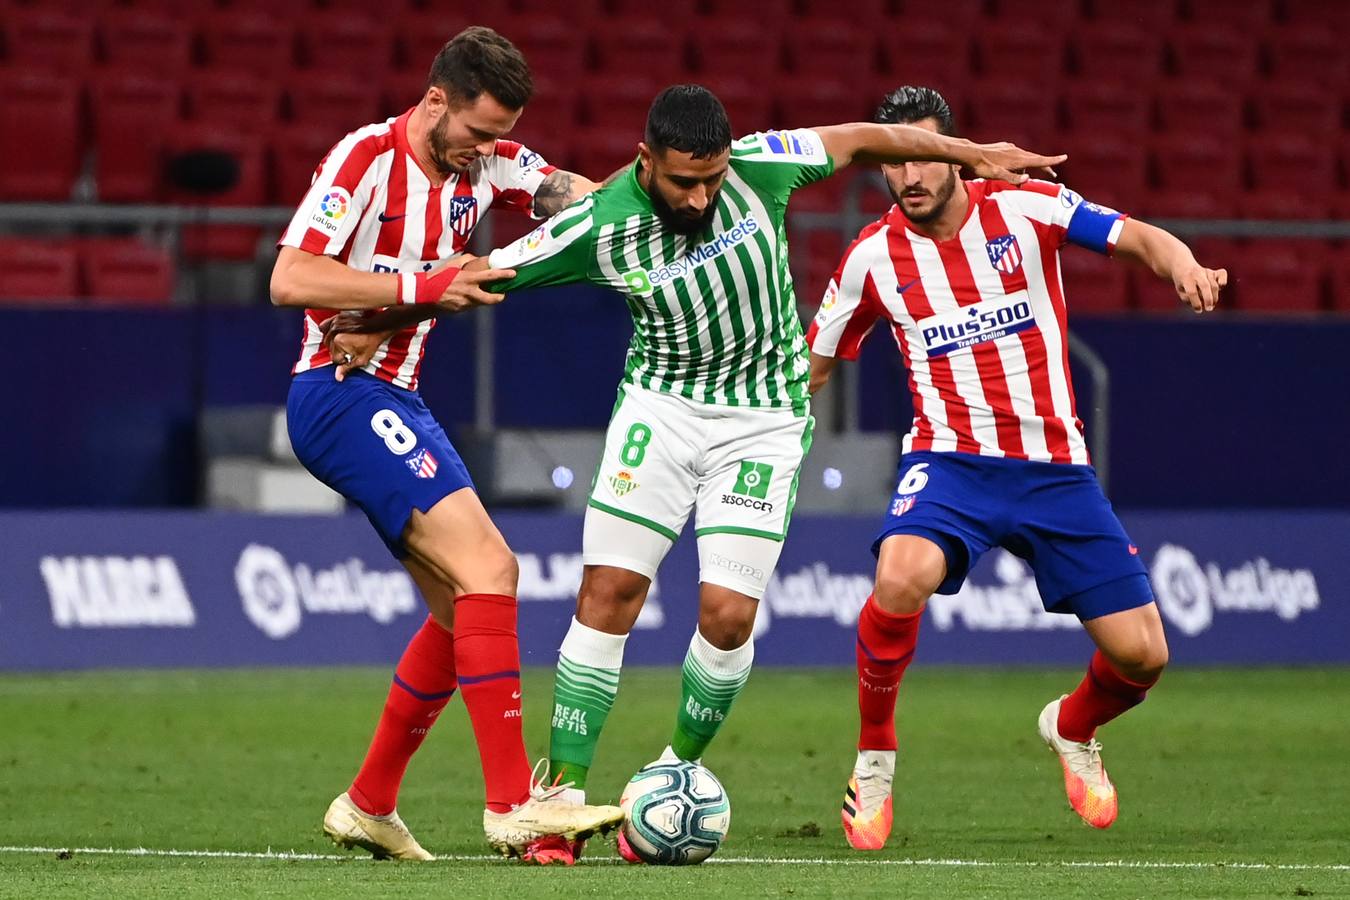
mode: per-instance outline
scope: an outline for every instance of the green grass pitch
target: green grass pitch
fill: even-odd
[[[837,815],[855,739],[854,685],[849,670],[757,670],[706,760],[731,793],[733,812],[731,835],[712,863],[684,870],[621,866],[610,845],[594,845],[575,869],[529,867],[486,857],[479,824],[481,781],[462,705],[455,700],[409,770],[399,809],[425,846],[450,858],[424,865],[381,863],[336,851],[319,834],[321,812],[355,772],[388,683],[387,669],[132,672],[0,678],[0,897],[572,897],[1131,897],[1350,897],[1350,669],[1171,671],[1145,705],[1102,731],[1106,761],[1121,794],[1121,819],[1106,833],[1086,828],[1066,807],[1057,762],[1036,737],[1035,719],[1043,703],[1077,683],[1077,672],[965,670],[919,666],[909,672],[901,698],[901,758],[896,787],[896,824],[890,847],[877,854],[856,854],[843,843]],[[668,739],[678,693],[677,671],[628,669],[593,772],[591,797],[613,801],[629,774],[657,755]],[[545,751],[552,672],[534,670],[526,678],[526,735],[534,755]],[[78,848],[320,853],[317,859],[102,854]]]

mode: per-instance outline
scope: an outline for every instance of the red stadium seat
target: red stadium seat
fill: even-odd
[[[610,0],[608,7],[609,16],[626,17],[647,15],[652,8],[651,0]],[[660,10],[664,16],[674,19],[692,19],[698,14],[699,0],[672,0],[660,3]]]
[[[350,9],[326,11],[321,15],[306,18],[304,25],[299,30],[300,52],[304,65],[323,74],[339,76],[348,72],[353,77],[369,77],[369,73],[382,72],[395,62],[393,21],[386,15],[380,16]]]
[[[889,0],[851,0],[847,7],[849,21],[869,29],[874,28],[883,29],[898,22],[898,17]],[[800,15],[811,18],[822,18],[837,17],[841,8],[837,0],[799,0],[797,10]],[[944,18],[949,17],[953,12],[944,6],[943,13]]]
[[[603,0],[569,0],[566,6],[569,19],[573,21],[573,28],[577,22],[598,22],[608,11]],[[514,5],[506,3],[500,4],[507,10],[528,15],[538,15],[543,14],[556,15],[560,5],[554,0],[515,0]],[[515,43],[515,36],[509,31],[503,31],[505,35]],[[664,5],[661,7],[663,14],[668,14],[669,10]],[[527,57],[533,65],[533,60]]]
[[[1340,34],[1350,29],[1350,4],[1340,3],[1329,3],[1324,0],[1283,0],[1284,19],[1295,26],[1314,25],[1328,28]]]
[[[871,119],[871,101],[842,80],[824,78],[817,75],[803,76],[780,76],[773,81],[775,101],[775,120],[779,128],[808,127]]]
[[[17,64],[30,69],[44,69],[62,73],[80,72],[94,60],[94,19],[89,15],[53,8],[27,8],[19,7],[5,13],[4,27],[7,56],[11,64]]]
[[[1164,63],[1163,47],[1155,33],[1142,26],[1119,22],[1103,22],[1081,26],[1073,31],[1069,40],[1069,48],[1073,58],[1075,70],[1081,78],[1093,79],[1098,83],[1134,85],[1162,74]]]
[[[985,0],[945,0],[941,8],[941,19],[955,28],[968,29],[981,26],[986,17],[987,7]],[[932,14],[933,8],[929,0],[896,0],[897,11],[898,15],[894,17],[897,22],[903,21],[903,31],[907,32],[912,22]]]
[[[596,180],[604,179],[609,174],[633,161],[638,155],[637,145],[641,138],[640,132],[625,133],[612,129],[577,129],[574,141],[573,157],[579,171]]]
[[[294,122],[305,122],[352,130],[379,119],[380,99],[377,86],[369,79],[353,74],[342,74],[310,70],[296,70],[286,80],[290,118]]]
[[[1328,268],[1331,305],[1333,309],[1343,312],[1350,312],[1350,254],[1344,245],[1328,248]]]
[[[1171,63],[1175,72],[1183,77],[1222,78],[1226,83],[1247,84],[1259,76],[1259,47],[1256,35],[1237,26],[1219,22],[1193,23],[1170,28],[1168,35]]]
[[[734,76],[718,76],[700,81],[716,94],[723,104],[729,117],[733,135],[737,137],[771,128],[775,125],[772,99],[762,84]]]
[[[181,96],[178,83],[146,71],[109,70],[99,73],[91,79],[89,87],[95,150],[95,176],[99,200],[106,202],[152,202],[155,198],[159,175],[160,152],[164,133],[178,121]]]
[[[1255,240],[1244,243],[1240,259],[1229,267],[1230,278],[1236,275],[1235,307],[1242,310],[1280,313],[1317,311],[1322,308],[1322,283],[1326,265],[1324,243],[1313,240]]]
[[[0,237],[0,303],[38,301],[73,301],[79,294],[77,255],[72,242],[64,240]]]
[[[1121,3],[1116,0],[1089,0],[1090,14],[1092,20],[1106,23],[1136,25],[1144,27],[1156,34],[1171,26],[1179,18],[1179,13],[1177,0],[1133,0],[1127,3]]]
[[[1240,196],[1238,210],[1243,219],[1319,219],[1333,215],[1333,198],[1326,191],[1308,187],[1300,188],[1301,180],[1291,179],[1280,184],[1253,189],[1245,192]]]
[[[847,245],[837,228],[790,231],[789,242],[792,249],[792,270],[797,301],[813,314],[816,310]]]
[[[786,28],[784,36],[785,60],[789,69],[799,74],[869,71],[876,67],[877,57],[875,38],[853,22],[835,15],[814,18],[794,18]]]
[[[384,73],[380,81],[380,103],[377,117],[392,117],[400,115],[419,103],[424,96],[427,86],[428,71],[404,70],[395,69]]]
[[[1060,254],[1061,272],[1067,307],[1071,315],[1126,312],[1131,306],[1131,284],[1129,264],[1077,248],[1068,248]]]
[[[0,72],[0,200],[68,201],[79,170],[84,148],[81,137],[79,85],[72,77],[34,69]],[[34,130],[40,126],[40,138],[35,137]]]
[[[571,166],[572,134],[581,120],[579,113],[579,100],[582,82],[574,79],[535,78],[535,94],[514,128],[507,137],[525,144],[542,155],[550,163],[565,168]],[[628,133],[640,133],[645,122],[646,110],[645,105],[639,118],[622,123]],[[604,173],[582,173],[587,175],[608,174]]]
[[[1335,151],[1322,140],[1298,134],[1265,134],[1252,138],[1247,149],[1247,158],[1252,182],[1255,186],[1275,188],[1295,183],[1307,184],[1311,189],[1323,191],[1337,184]]]
[[[551,15],[515,16],[505,34],[524,55],[532,72],[554,79],[574,79],[580,77],[589,64],[585,30],[578,28],[573,20]],[[576,15],[569,3],[569,15]]]
[[[793,212],[811,212],[838,213],[843,205],[843,199],[849,187],[849,173],[845,172],[822,180],[794,192],[791,196],[791,208]]]
[[[1050,27],[1054,20],[1046,20],[1035,23],[1015,22],[995,28],[983,29],[975,34],[975,49],[980,71],[986,80],[1003,79],[1026,83],[1043,84],[1054,82],[1064,70],[1065,52],[1061,35],[1057,28]]]
[[[419,74],[424,81],[436,55],[449,40],[470,24],[482,24],[505,29],[509,19],[505,14],[494,15],[485,14],[473,15],[466,11],[440,11],[420,10],[414,13],[407,13],[400,17],[397,28],[398,62],[402,68]]]
[[[182,20],[164,12],[139,8],[115,8],[104,11],[99,18],[99,26],[105,59],[108,65],[123,69],[135,68],[155,71],[161,78],[171,73],[177,75],[186,71],[191,64],[192,36],[189,26]]]
[[[654,16],[607,20],[606,27],[593,35],[596,57],[601,71],[622,77],[638,72],[666,80],[677,80],[686,68],[685,32],[679,23],[669,23]]]
[[[1106,206],[1128,212],[1135,212],[1145,200],[1147,192],[1147,158],[1132,141],[1114,140],[1108,137],[1076,134],[1065,148],[1070,157],[1059,170],[1064,182],[1089,200]]]
[[[102,239],[83,240],[78,246],[85,293],[92,303],[103,304],[167,305],[172,302],[175,283],[175,274],[171,256],[165,248],[134,239]]]
[[[261,76],[280,76],[295,64],[294,41],[296,27],[293,21],[261,12],[221,10],[201,18],[199,29],[208,64],[223,69],[229,69]]]
[[[190,117],[198,121],[211,123],[250,133],[265,133],[273,129],[280,119],[281,99],[281,82],[277,79],[257,74],[242,68],[230,67],[197,70],[188,85],[186,93]]]
[[[1250,96],[1257,126],[1267,131],[1312,134],[1334,133],[1341,128],[1342,120],[1341,100],[1329,85],[1318,82],[1308,82],[1296,80],[1269,80],[1255,87]]]
[[[166,169],[165,200],[176,204],[218,207],[263,205],[267,200],[262,139],[212,124],[187,124],[173,128],[165,141]],[[253,260],[262,230],[251,226],[227,225],[185,226],[182,231],[182,252],[186,259],[203,259]],[[226,154],[237,164],[237,178],[233,186],[219,192],[196,192],[185,186],[167,183],[173,159],[202,152]]]
[[[585,111],[585,122],[594,128],[612,128],[629,135],[637,135],[642,132],[652,100],[668,83],[662,79],[640,76],[618,79],[605,75],[596,75],[584,82],[580,93]],[[531,117],[533,110],[531,106],[521,118]]]
[[[1323,24],[1287,27],[1270,33],[1267,42],[1272,73],[1282,79],[1300,79],[1308,81],[1317,81],[1330,86],[1345,85],[1350,78],[1350,54],[1346,53],[1342,35],[1336,33]]]
[[[919,19],[905,22],[901,36],[883,36],[880,45],[882,62],[890,77],[886,79],[888,89],[905,84],[930,86],[944,93],[950,103],[956,103],[965,84],[971,80],[971,31],[946,21]]]
[[[753,7],[754,14],[763,21],[766,27],[772,27],[785,22],[795,13],[793,0],[755,0]],[[734,18],[746,15],[750,7],[744,0],[704,0],[704,12],[709,18],[718,19]]]
[[[345,134],[342,126],[330,122],[327,128],[318,122],[285,126],[276,130],[271,142],[270,170],[272,178],[269,193],[273,203],[285,207],[297,207],[310,185],[315,171],[333,147]]]
[[[691,42],[693,54],[697,61],[698,77],[740,77],[755,81],[769,88],[780,67],[781,33],[787,19],[777,16],[766,15],[760,19],[723,17],[693,35]]]
[[[1214,194],[1222,201],[1231,202],[1242,188],[1240,157],[1236,148],[1226,141],[1203,134],[1182,133],[1157,136],[1152,141],[1153,160],[1161,187],[1174,191],[1182,191],[1198,194]]]
[[[1256,32],[1271,24],[1274,12],[1272,0],[1188,0],[1183,0],[1184,10],[1189,21],[1199,23],[1226,22],[1233,23]]]
[[[1151,120],[1148,98],[1137,87],[1101,82],[1075,82],[1066,87],[1062,94],[1066,123],[1070,130],[1078,134],[1099,136],[1104,133],[1121,134],[1127,140],[1137,140],[1149,131]]]
[[[1195,132],[1232,141],[1237,139],[1244,128],[1243,98],[1239,92],[1219,82],[1208,82],[1188,77],[1173,81],[1157,83],[1155,93],[1155,100],[1160,128],[1163,132]]]
[[[968,94],[971,122],[965,130],[975,139],[985,141],[1005,140],[1007,135],[1024,134],[1032,136],[1031,146],[1046,146],[1057,125],[1056,120],[1055,93],[1045,87],[1005,81],[996,77],[987,76],[970,86]]]

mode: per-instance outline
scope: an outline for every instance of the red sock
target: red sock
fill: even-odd
[[[1058,730],[1061,736],[1072,741],[1085,742],[1092,738],[1097,728],[1142,702],[1156,680],[1146,683],[1138,683],[1128,680],[1115,671],[1098,649],[1093,656],[1085,676],[1075,691],[1062,701],[1058,721]]]
[[[922,611],[906,615],[894,615],[882,610],[873,596],[869,596],[860,613],[857,634],[856,655],[859,683],[858,692],[861,723],[858,749],[896,750],[897,744],[894,720],[899,684],[915,650]]]
[[[457,688],[453,636],[428,616],[421,629],[413,636],[400,660],[375,734],[363,764],[349,791],[352,801],[365,812],[375,815],[388,814],[395,809],[398,791],[408,763],[425,738],[436,719]]]
[[[517,602],[514,597],[490,594],[467,594],[456,598],[454,631],[456,660],[462,695],[471,719],[484,776],[487,808],[495,812],[504,812],[529,797],[531,771],[523,744],[519,652],[516,627]]]

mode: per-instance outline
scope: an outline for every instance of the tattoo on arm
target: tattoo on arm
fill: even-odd
[[[556,214],[573,201],[572,194],[574,175],[569,172],[558,170],[545,177],[537,189],[533,201],[533,209],[536,215],[546,217]]]

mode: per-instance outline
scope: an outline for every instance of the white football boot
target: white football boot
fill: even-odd
[[[508,812],[496,813],[485,809],[483,815],[484,832],[489,844],[502,856],[525,857],[533,843],[549,836],[557,836],[568,842],[584,840],[596,834],[606,834],[623,824],[623,811],[618,806],[590,806],[567,801],[562,795],[571,784],[545,786],[547,775],[547,760],[541,760],[533,776],[529,798]],[[535,857],[533,861],[544,861]]]
[[[344,792],[331,803],[323,819],[323,832],[338,846],[347,849],[359,847],[368,851],[377,859],[389,859],[429,861],[436,859],[420,845],[395,811],[383,816],[367,814],[354,804],[348,793]]]

